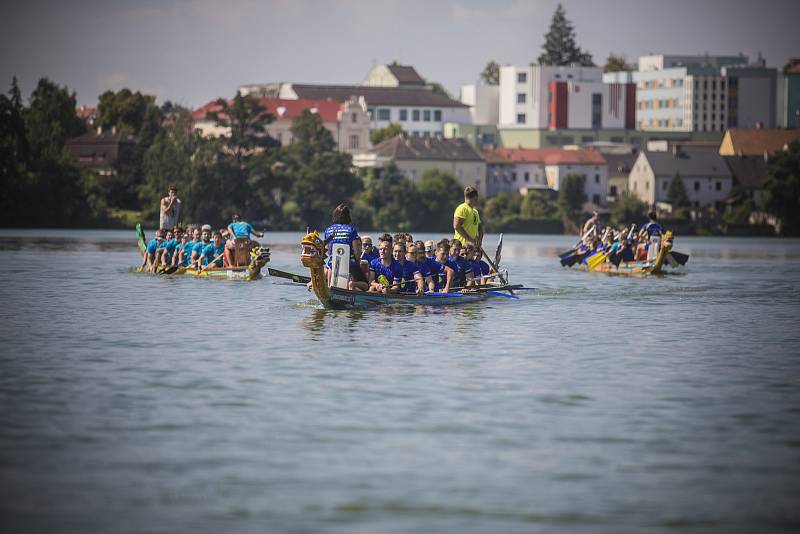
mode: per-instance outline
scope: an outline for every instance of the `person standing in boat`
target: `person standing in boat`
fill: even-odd
[[[327,251],[326,275],[330,286],[332,258],[332,244],[345,244],[350,247],[349,270],[350,276],[349,289],[353,290],[366,291],[370,285],[360,266],[360,261],[362,253],[360,240],[356,229],[352,224],[349,206],[340,203],[332,212],[332,224],[324,231],[324,241]]]
[[[655,261],[660,247],[661,236],[663,232],[663,228],[657,221],[657,216],[655,212],[651,211],[648,215],[649,222],[643,226],[642,231],[646,236],[649,243],[647,246],[647,261]]]
[[[172,229],[178,225],[180,219],[181,209],[181,201],[177,196],[177,189],[174,185],[169,188],[167,196],[162,198],[160,204],[160,208],[159,229]]]
[[[478,191],[474,188],[469,186],[464,189],[464,202],[455,209],[453,218],[454,238],[462,243],[472,243],[479,249],[482,245],[482,241],[484,233],[478,210],[473,206],[477,203],[478,197]]]

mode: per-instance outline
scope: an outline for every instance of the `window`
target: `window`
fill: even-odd
[[[662,191],[666,191],[668,186],[668,184],[666,180],[665,179],[662,183]]]
[[[699,181],[695,181],[694,184],[694,191],[699,191],[700,189],[700,183]]]
[[[373,108],[368,108],[368,110],[367,110],[370,117],[372,120],[375,116],[375,109]]]
[[[278,132],[276,138],[277,142],[282,145],[282,132]]]
[[[407,109],[400,109],[399,112],[399,120],[402,121],[407,121],[408,119],[408,113]]]
[[[435,110],[434,113],[434,121],[437,122],[441,122],[442,120],[442,111],[440,110]]]
[[[511,175],[511,180],[512,182],[516,182],[517,180],[517,174],[516,172],[512,172]]]
[[[711,87],[714,92],[716,89],[716,80],[712,80],[712,82]]]
[[[599,174],[595,174],[595,183],[598,184],[600,183],[600,176]]]
[[[619,136],[612,136],[609,140],[613,143],[622,143],[624,142],[624,138]]]
[[[584,143],[590,143],[594,141],[594,137],[592,136],[582,136],[581,138],[581,142]]]
[[[525,72],[521,72],[517,73],[517,82],[520,83],[526,83],[527,79],[527,73]]]
[[[418,109],[414,109],[413,111],[412,109],[412,120],[415,121],[419,121],[420,119],[420,112]]]
[[[561,77],[561,75],[557,73],[558,74],[556,74],[553,76],[557,79],[560,79]]]
[[[645,189],[649,191],[649,181],[645,181]]]
[[[379,108],[378,111],[378,120],[385,121],[387,121],[391,119],[391,110],[386,108]]]
[[[524,93],[518,93],[517,96],[517,103],[520,104],[525,104],[526,102],[526,94]]]
[[[419,137],[420,135],[419,131],[416,131],[416,130],[412,132],[412,136],[415,137]]]
[[[600,129],[602,121],[602,94],[598,93],[594,93],[592,96],[592,129]]]
[[[617,196],[617,187],[615,186],[610,186],[609,192],[610,196],[615,197]]]
[[[722,187],[722,183],[719,181],[717,181],[715,185],[716,187],[716,191],[721,191]]]
[[[524,175],[524,180],[525,182],[529,182],[530,181],[530,177],[529,172],[525,172]]]
[[[356,124],[358,121],[357,113],[352,113],[351,116],[351,120],[353,124]]]
[[[526,114],[522,113],[518,114],[517,115],[517,123],[520,124],[525,124],[526,122]]]
[[[431,118],[431,111],[426,109],[426,110],[423,111],[423,120],[426,122],[430,122]]]
[[[592,199],[592,200],[595,205],[599,205],[600,203],[600,198],[599,194],[593,194]]]
[[[350,138],[350,149],[354,149],[354,150],[359,148],[359,136],[357,135],[351,135]]]

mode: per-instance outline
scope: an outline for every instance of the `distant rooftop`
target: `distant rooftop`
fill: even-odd
[[[464,108],[469,107],[464,104],[446,96],[435,93],[429,89],[421,88],[381,87],[334,85],[291,84],[291,88],[299,99],[324,100],[328,99],[343,102],[347,101],[353,96],[363,96],[369,105],[437,107]]]
[[[375,146],[370,152],[380,157],[388,157],[394,160],[425,160],[448,161],[483,161],[481,155],[465,140],[461,138],[446,139],[439,137],[410,137],[402,135],[398,135]]]

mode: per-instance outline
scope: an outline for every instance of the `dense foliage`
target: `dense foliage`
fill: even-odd
[[[488,85],[499,85],[500,67],[498,63],[493,60],[491,60],[485,67],[480,76],[483,82]]]
[[[373,129],[370,133],[370,140],[373,145],[377,145],[386,140],[394,137],[403,133],[403,130],[401,125],[397,123],[391,123],[384,128],[379,128]]]
[[[566,17],[566,13],[560,2],[553,16],[549,30],[545,36],[545,42],[543,46],[543,52],[538,59],[539,65],[566,66],[573,64],[584,66],[594,66],[591,54],[582,50],[576,43],[575,34],[572,24]]]
[[[768,196],[766,207],[767,211],[781,220],[781,234],[787,236],[800,236],[800,142],[793,142],[786,151],[780,151],[772,155],[769,164],[769,175],[766,185]]]

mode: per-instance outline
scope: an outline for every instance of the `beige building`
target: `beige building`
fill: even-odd
[[[481,196],[486,196],[486,163],[478,151],[463,139],[445,139],[438,137],[419,138],[400,135],[381,143],[368,152],[354,156],[353,163],[358,168],[384,168],[393,162],[411,181],[418,182],[427,170],[438,169],[452,174],[462,185],[475,187]]]
[[[364,99],[353,97],[342,103],[330,100],[296,100],[269,98],[258,98],[259,104],[273,117],[273,121],[265,127],[266,133],[284,147],[294,142],[291,130],[292,122],[306,109],[319,115],[322,119],[324,127],[330,131],[340,151],[354,154],[370,149],[369,134],[370,119]],[[209,113],[219,113],[222,107],[214,100],[192,113],[195,128],[199,130],[203,136],[211,137],[229,136],[229,128],[217,125],[216,121],[209,117]]]

